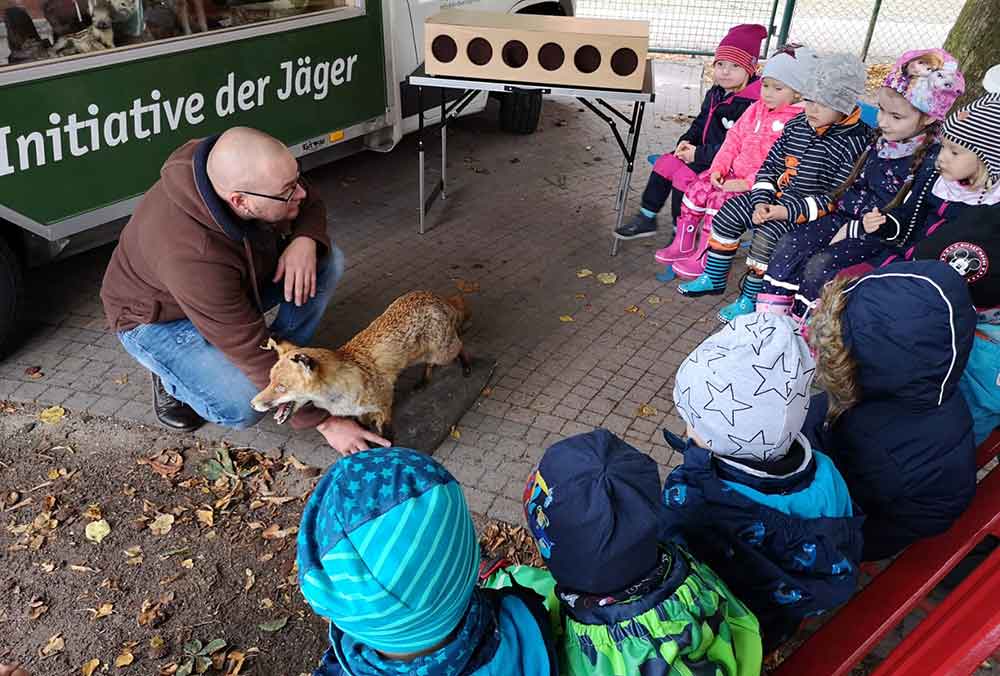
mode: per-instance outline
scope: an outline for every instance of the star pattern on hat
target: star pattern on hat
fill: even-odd
[[[756,445],[767,446],[764,430],[761,430],[748,439],[743,439],[731,434],[726,435],[729,439],[737,448],[728,454],[734,457],[743,457],[758,458],[760,455],[753,450],[743,450],[748,446]],[[764,448],[762,460],[768,461],[769,449]],[[772,446],[769,450],[774,450]]]
[[[791,372],[785,367],[785,354],[781,352],[770,366],[752,364],[751,367],[762,380],[753,394],[757,397],[771,391],[778,395],[782,400],[786,400],[789,395],[792,380],[788,377]],[[781,366],[779,371],[778,366],[780,361]]]
[[[735,399],[733,384],[729,383],[725,388],[719,389],[715,387],[712,383],[708,382],[706,385],[709,396],[709,400],[704,407],[705,412],[710,411],[718,412],[728,422],[730,426],[735,426],[735,413],[742,411],[752,409],[751,405]],[[711,407],[713,403],[717,403],[715,407]],[[717,400],[716,395],[720,395]]]
[[[689,414],[698,419],[703,418],[697,411],[696,407],[694,407],[691,401],[692,388],[689,386],[681,391],[680,394],[683,400],[677,404],[685,409]]]
[[[777,327],[762,325],[761,320],[766,317],[765,313],[757,313],[752,322],[746,322],[743,326],[753,337],[756,342],[750,346],[759,357],[764,343],[774,332]]]
[[[812,380],[811,374],[815,373],[815,367],[802,371],[803,360],[800,358],[796,360],[796,370],[789,380],[786,386],[786,399],[790,402],[799,397],[809,399],[809,390]],[[798,389],[794,387],[796,384],[800,385]]]
[[[730,348],[724,346],[718,345],[713,345],[712,348],[716,353],[708,359],[706,360],[705,365],[710,366],[714,362],[727,357],[730,350]]]

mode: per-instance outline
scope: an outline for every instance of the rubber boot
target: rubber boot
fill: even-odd
[[[675,262],[672,265],[674,271],[678,276],[690,279],[698,278],[705,270],[706,256],[708,250],[711,233],[710,225],[703,222],[701,235],[694,249],[690,255]]]
[[[680,218],[677,224],[675,237],[669,246],[656,251],[655,258],[656,262],[668,265],[693,255],[697,245],[699,225],[694,219]],[[703,238],[707,246],[707,238]]]

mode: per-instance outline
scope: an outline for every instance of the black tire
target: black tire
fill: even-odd
[[[500,95],[500,104],[499,123],[502,130],[510,133],[521,134],[531,134],[537,129],[541,115],[542,101],[542,95],[540,91],[517,91]]]
[[[17,255],[3,238],[0,238],[0,358],[6,355],[14,346],[20,326],[20,319],[22,315],[24,290],[22,264]]]

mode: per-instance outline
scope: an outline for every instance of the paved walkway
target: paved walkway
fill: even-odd
[[[614,139],[600,121],[573,101],[547,100],[539,133],[521,138],[497,131],[494,111],[464,119],[455,128],[449,148],[452,192],[431,214],[433,229],[421,237],[416,234],[416,159],[412,137],[388,155],[363,154],[314,171],[309,177],[322,192],[349,268],[315,343],[333,347],[360,330],[395,297],[416,287],[453,293],[458,279],[476,283],[480,290],[469,297],[474,319],[468,342],[471,352],[495,357],[499,362],[491,388],[459,422],[459,439],[450,439],[435,453],[464,484],[473,511],[513,522],[521,522],[520,496],[526,475],[545,447],[564,436],[604,425],[652,455],[664,470],[677,462],[659,432],[664,425],[682,431],[671,398],[673,373],[685,355],[716,328],[715,310],[730,298],[683,300],[671,285],[656,282],[652,252],[666,237],[624,244],[617,258],[609,257],[613,199],[620,163]],[[0,364],[0,398],[63,405],[74,415],[86,412],[153,424],[148,379],[105,328],[97,290],[112,248],[106,247],[31,273],[32,332],[22,349]],[[647,111],[639,157],[673,142],[684,127],[674,116],[698,106],[700,66],[659,62],[668,77],[658,103]],[[234,433],[210,425],[199,434],[265,449],[280,445],[304,461],[325,465],[335,457],[315,431],[292,433],[269,419],[253,430]],[[635,208],[650,167],[641,160],[634,179],[629,211]],[[617,274],[617,283],[607,286],[576,274],[581,268]],[[32,381],[24,370],[39,365],[45,376]]]

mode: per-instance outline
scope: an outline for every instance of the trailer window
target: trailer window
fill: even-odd
[[[231,28],[235,28],[332,9],[355,5],[354,0],[274,0],[262,2],[243,0],[18,0],[7,5],[3,15],[5,32],[0,41],[0,67],[36,62],[65,56],[100,53],[112,49]]]

